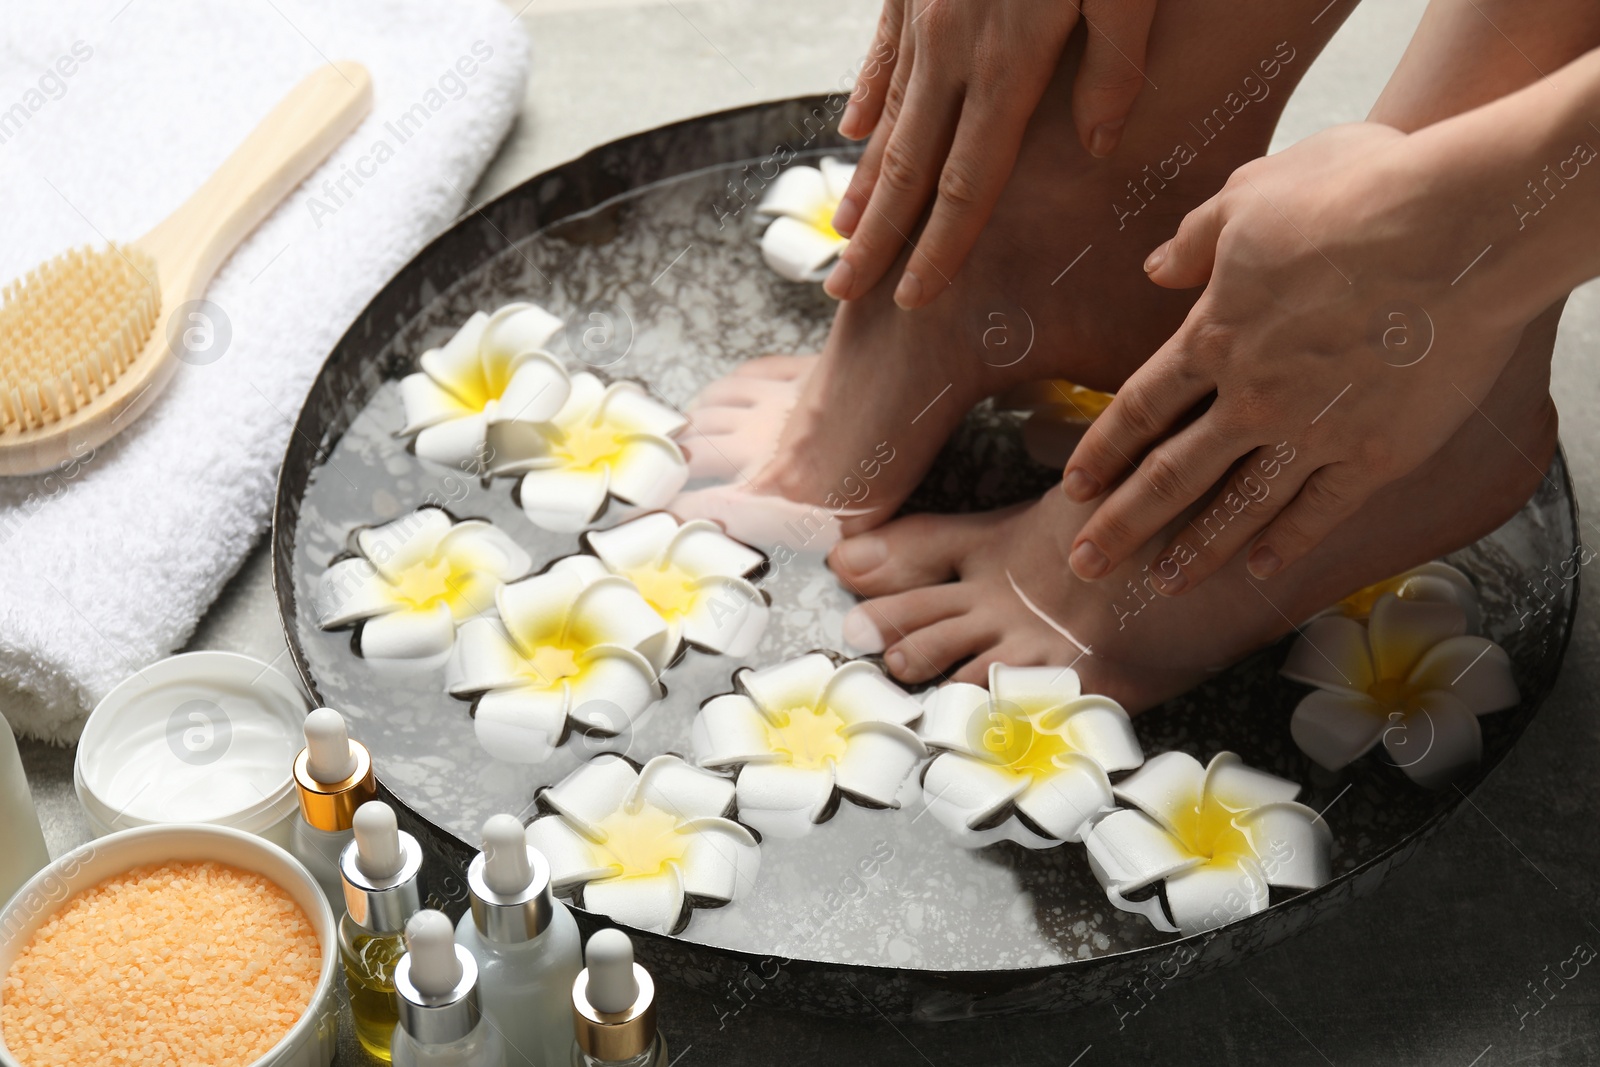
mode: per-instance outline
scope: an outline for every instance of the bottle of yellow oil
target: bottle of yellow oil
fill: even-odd
[[[413,836],[399,830],[392,808],[380,801],[369,801],[356,810],[352,822],[354,838],[341,853],[339,866],[346,907],[339,929],[340,950],[357,1038],[367,1052],[385,1062],[392,1060],[391,1046],[400,1008],[394,982],[395,971],[406,950],[404,933],[407,921],[422,908],[418,878],[422,862],[421,848]]]

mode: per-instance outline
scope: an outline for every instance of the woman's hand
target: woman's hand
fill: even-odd
[[[851,242],[826,281],[827,292],[842,300],[864,295],[888,272],[933,199],[933,212],[895,291],[895,302],[907,310],[925,305],[949,284],[976,240],[1010,176],[1028,122],[1052,78],[1082,5],[1088,38],[1073,90],[1073,114],[1080,138],[1092,155],[1109,156],[1119,141],[1124,121],[1142,85],[1145,47],[1156,0],[886,0],[868,64],[839,125],[845,137],[872,137],[832,225]]]
[[[1303,557],[1379,488],[1416,469],[1449,439],[1485,398],[1516,347],[1530,304],[1511,300],[1502,261],[1478,264],[1490,244],[1514,245],[1512,213],[1503,207],[1505,180],[1491,181],[1440,136],[1365,123],[1333,128],[1237,170],[1221,192],[1186,216],[1174,237],[1151,254],[1145,268],[1157,285],[1178,288],[1208,285],[1181,328],[1125,385],[1078,446],[1064,472],[1064,490],[1080,502],[1110,491],[1074,541],[1069,564],[1085,580],[1100,578],[1200,502],[1150,566],[1161,591],[1171,596],[1192,589],[1242,550],[1253,576],[1265,579]],[[1480,142],[1485,157],[1501,150]]]

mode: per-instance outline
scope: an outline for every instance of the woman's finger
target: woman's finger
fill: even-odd
[[[840,135],[857,141],[872,132],[882,112],[888,86],[895,68],[903,20],[904,0],[885,0],[873,40],[838,126]]]
[[[1188,213],[1181,222],[1175,235],[1152,252],[1145,262],[1144,268],[1151,281],[1166,288],[1181,289],[1199,286],[1209,281],[1217,255],[1217,248],[1228,214],[1225,189]]]
[[[902,26],[899,51],[887,87],[879,119],[858,162],[848,187],[830,222],[835,230],[847,238],[852,235],[874,190],[883,155],[892,135],[905,101],[910,78],[915,66],[915,36],[910,26]]]
[[[1233,439],[1221,428],[1221,420],[1209,412],[1148,452],[1130,477],[1121,483],[1096,509],[1075,538],[1068,561],[1076,575],[1085,580],[1097,580],[1130,557],[1215,487],[1242,456],[1253,450],[1252,444]]]
[[[1144,71],[1146,46],[1155,8],[1155,0],[1084,0],[1081,15],[1087,30],[1087,41],[1082,61],[1074,81],[1072,108],[1080,139],[1091,155],[1102,158],[1111,154],[1120,141],[1125,121],[1146,81]]]
[[[1342,522],[1362,506],[1367,496],[1359,487],[1346,464],[1331,464],[1317,470],[1267,529],[1257,538],[1246,559],[1246,567],[1256,579],[1267,579],[1311,552]]]

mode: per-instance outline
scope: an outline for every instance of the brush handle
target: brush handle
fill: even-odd
[[[232,250],[355,129],[372,107],[371,80],[365,68],[356,62],[343,61],[324,65],[293,88],[198,190],[171,215],[138,241],[139,246],[155,256],[164,297],[197,296]]]

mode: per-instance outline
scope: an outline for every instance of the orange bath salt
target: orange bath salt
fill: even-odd
[[[38,929],[5,977],[0,993],[0,1032],[11,1055],[24,1067],[97,1064],[190,1067],[250,1064],[283,1038],[311,1003],[321,972],[321,948],[311,921],[287,892],[264,876],[213,862],[171,862],[134,868],[79,893]]]

